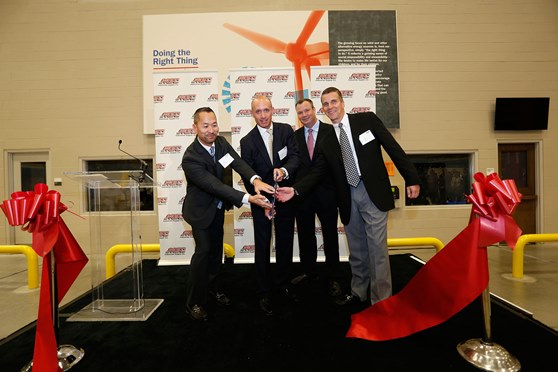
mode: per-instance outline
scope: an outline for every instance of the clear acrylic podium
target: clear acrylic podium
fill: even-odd
[[[87,196],[89,204],[90,238],[91,242],[90,251],[92,302],[68,318],[67,321],[145,321],[162,303],[164,299],[144,299],[143,290],[142,247],[140,225],[140,188],[154,188],[154,180],[141,170],[129,170],[125,171],[77,172],[64,172],[66,176],[82,185]],[[103,234],[111,234],[107,229],[107,224],[103,224],[104,219],[112,218],[102,211],[107,209],[102,203],[110,202],[110,198],[116,198],[116,194],[125,199],[126,207],[129,201],[129,221],[131,252],[131,280],[128,287],[122,289],[116,298],[111,298],[105,293],[104,288],[106,276],[105,257],[105,247],[102,243]]]

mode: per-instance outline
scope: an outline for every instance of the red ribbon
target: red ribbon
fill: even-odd
[[[512,250],[522,232],[510,215],[515,209],[523,196],[518,192],[513,180],[500,180],[496,172],[486,177],[481,173],[476,173],[473,185],[473,194],[466,196],[472,205],[471,216],[469,225],[424,265],[400,292],[352,316],[352,320],[347,336],[376,341],[388,340],[405,337],[412,334],[443,323],[479,297],[488,284],[489,278],[486,246],[505,240]]]
[[[11,200],[4,200],[0,207],[6,216],[11,226],[21,226],[22,230],[32,233],[33,249],[43,259],[39,308],[33,360],[33,371],[59,371],[58,358],[58,347],[55,335],[51,289],[52,285],[51,264],[51,251],[53,250],[56,266],[58,304],[63,299],[70,287],[86,264],[88,259],[60,216],[68,208],[60,202],[61,196],[56,190],[48,190],[47,184],[37,184],[33,191],[27,191],[13,192]]]

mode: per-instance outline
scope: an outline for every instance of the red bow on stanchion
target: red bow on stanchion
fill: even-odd
[[[32,233],[32,245],[35,252],[43,258],[41,285],[38,317],[33,358],[33,371],[60,371],[58,361],[58,348],[54,326],[52,296],[51,254],[53,250],[56,270],[58,305],[87,262],[88,259],[60,216],[68,208],[60,202],[61,196],[56,190],[48,190],[47,184],[37,184],[33,191],[14,192],[11,199],[4,201],[0,206],[11,226],[21,226],[22,230]]]
[[[481,295],[488,284],[489,277],[486,246],[505,240],[512,249],[522,232],[510,215],[521,201],[521,195],[518,191],[513,180],[501,180],[497,174],[493,173],[486,177],[481,173],[475,173],[473,186],[473,194],[467,196],[472,205],[471,218],[468,226],[424,265],[400,292],[352,316],[352,321],[347,336],[377,341],[401,338],[445,322]]]

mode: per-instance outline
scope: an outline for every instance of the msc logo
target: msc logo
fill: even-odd
[[[212,78],[210,77],[196,77],[191,81],[191,85],[207,85],[211,84],[212,80]]]
[[[377,92],[374,88],[373,90],[369,90],[365,95],[366,98],[375,97],[377,93]]]
[[[166,168],[166,163],[156,163],[156,171],[164,171]]]
[[[230,97],[231,101],[238,101],[240,99],[241,93],[237,92],[232,92],[231,94],[230,92]]]
[[[249,211],[245,211],[243,212],[239,215],[239,219],[251,219],[252,217],[252,213]]]
[[[286,74],[279,74],[277,75],[272,75],[269,77],[267,81],[270,83],[281,83],[288,82],[288,75]]]
[[[156,105],[156,103],[162,103],[164,98],[164,96],[162,95],[156,95],[153,97],[153,101]]]
[[[178,171],[182,171],[183,170],[182,165],[183,164],[180,164],[178,165],[176,170]]]
[[[254,98],[258,96],[264,96],[268,98],[269,99],[271,99],[273,95],[273,92],[257,92],[251,97]]]
[[[251,115],[251,110],[249,109],[240,109],[236,115],[236,117],[250,117]]]
[[[234,231],[234,235],[237,236],[243,236],[244,234],[244,230],[246,229],[242,228],[235,228]]]
[[[284,99],[294,99],[295,97],[295,93],[294,91],[290,91],[285,94]]]
[[[194,136],[195,134],[195,132],[193,128],[182,128],[177,131],[176,136]]]
[[[322,244],[316,249],[319,251],[324,251],[324,244]]]
[[[165,251],[164,255],[184,255],[186,252],[186,248],[184,247],[170,247]]]
[[[322,108],[320,107],[317,111],[317,115],[323,115],[325,114]]]
[[[352,113],[358,113],[367,112],[371,111],[370,107],[355,107],[349,112]]]
[[[235,82],[238,83],[255,83],[256,81],[256,76],[254,75],[245,75],[241,76],[238,76]]]
[[[210,102],[214,102],[218,101],[218,94],[212,94],[208,97],[207,101]]]
[[[352,90],[341,90],[342,96],[344,98],[352,98],[354,94],[354,91]]]
[[[370,73],[354,73],[349,77],[349,81],[364,81],[369,80],[370,77]]]
[[[170,146],[164,146],[161,150],[161,154],[173,154],[180,153],[182,148],[182,146],[178,145],[172,145]]]
[[[159,119],[162,120],[176,120],[180,118],[180,112],[164,112],[160,115]]]
[[[193,236],[192,230],[184,230],[180,236],[180,238],[192,238]]]
[[[313,99],[320,98],[321,96],[321,91],[317,90],[312,90],[311,93],[311,98]]]
[[[164,136],[165,132],[165,129],[155,129],[154,131],[155,137],[160,137]]]
[[[255,245],[246,245],[241,248],[240,253],[254,253],[255,251]]]
[[[175,100],[176,103],[187,102],[194,102],[196,99],[196,94],[185,94],[181,95],[178,95]]]
[[[232,135],[239,134],[241,131],[241,126],[231,126],[231,133]]]
[[[182,215],[180,214],[167,214],[164,219],[164,222],[178,222],[182,220]]]
[[[322,233],[322,228],[318,226],[319,227],[315,227],[315,234],[318,235]]]
[[[337,230],[339,235],[340,233],[341,235],[345,234],[344,226],[338,226]]]
[[[177,86],[179,83],[180,79],[178,78],[164,78],[160,80],[158,84],[160,86]]]
[[[167,180],[163,183],[162,187],[165,188],[178,188],[182,186],[183,182],[183,180]]]
[[[182,196],[178,202],[178,205],[182,205],[184,201],[185,197],[184,195],[183,198]]]
[[[167,203],[168,197],[160,197],[156,198],[158,199],[158,205],[166,205]]]
[[[278,108],[273,110],[273,115],[276,116],[288,116],[289,114],[289,108]]]
[[[169,235],[169,231],[159,231],[159,235],[160,239],[168,239]]]
[[[337,73],[322,73],[317,76],[316,81],[335,81],[337,78]]]
[[[237,185],[242,186],[244,185],[244,183],[242,179],[240,179],[237,183]]]

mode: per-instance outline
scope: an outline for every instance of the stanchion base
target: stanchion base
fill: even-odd
[[[83,357],[84,353],[83,349],[79,348],[79,349],[71,345],[60,345],[58,349],[58,367],[64,371],[68,370],[78,363]],[[28,372],[32,370],[33,363],[31,360],[26,366],[21,369],[21,372]]]
[[[457,349],[459,353],[463,358],[476,367],[488,371],[519,371],[521,368],[520,362],[512,355],[501,346],[495,343],[486,342],[481,339],[471,339],[457,345]]]

